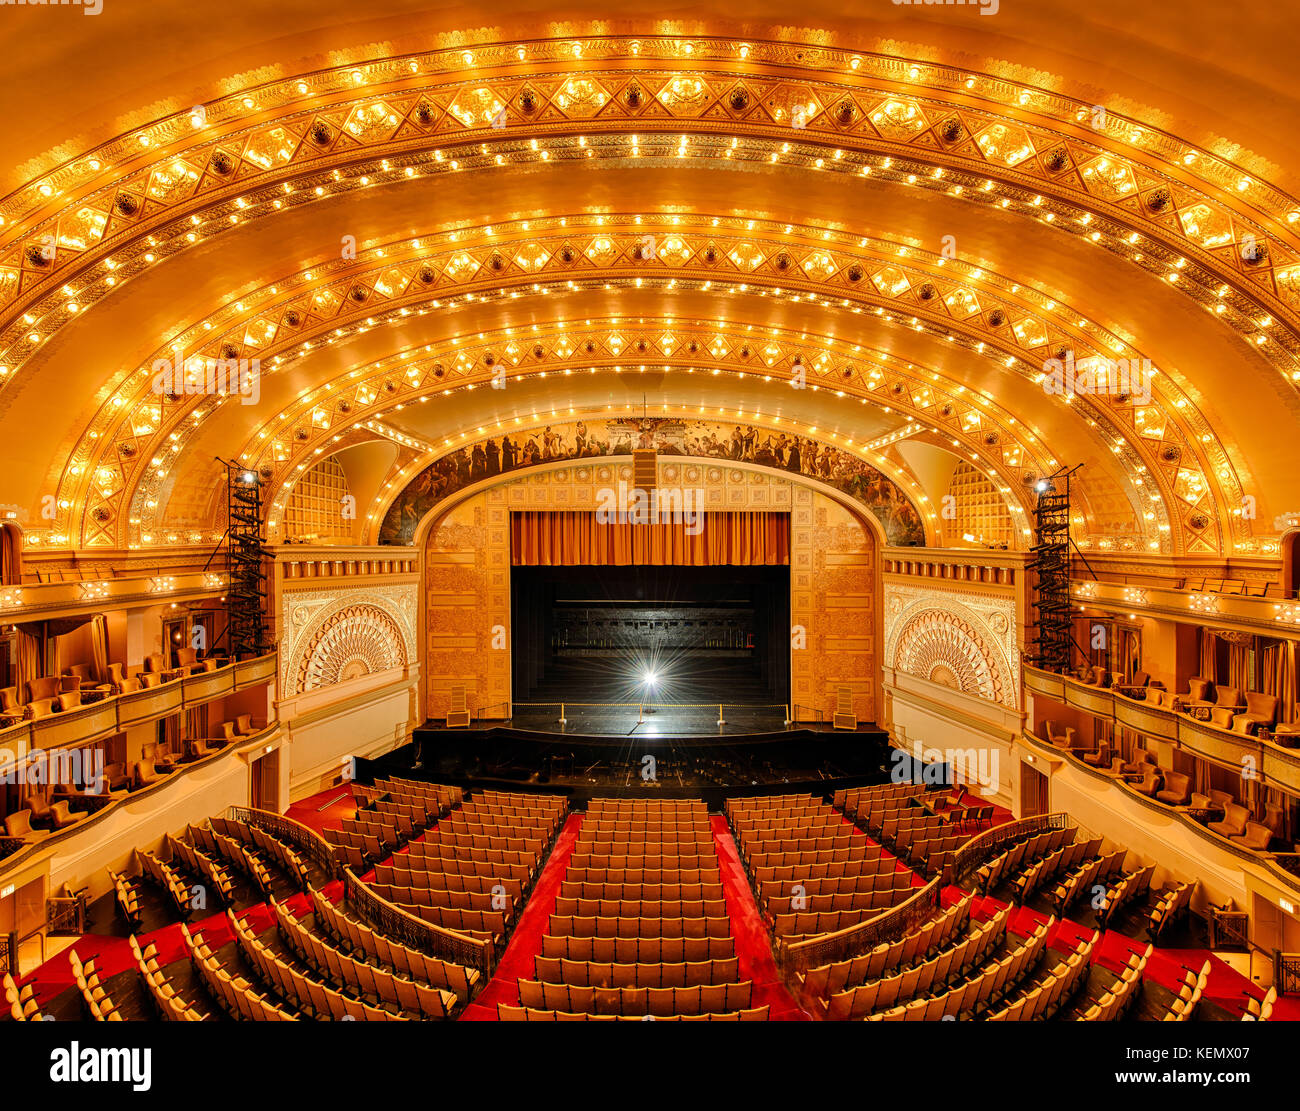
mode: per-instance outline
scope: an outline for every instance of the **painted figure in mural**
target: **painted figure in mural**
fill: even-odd
[[[661,454],[747,462],[813,478],[833,486],[868,508],[882,522],[889,544],[912,545],[924,543],[924,526],[918,509],[894,482],[863,460],[837,448],[782,431],[763,433],[751,425],[727,427],[715,422],[643,417],[613,420],[591,427],[583,422],[545,426],[540,434],[512,439],[510,435],[488,438],[440,458],[415,477],[397,497],[384,516],[379,535],[380,544],[412,544],[418,523],[441,500],[471,484],[496,475],[547,462],[630,455],[635,445],[655,448]]]

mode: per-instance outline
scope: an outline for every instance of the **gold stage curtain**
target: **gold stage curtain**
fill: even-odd
[[[685,523],[667,522],[645,524],[597,522],[596,513],[564,511],[528,511],[511,513],[511,538],[512,564],[520,566],[619,565],[669,565],[692,566],[731,565],[788,565],[790,544],[789,514],[778,512],[722,512],[701,514],[702,529],[692,536]]]

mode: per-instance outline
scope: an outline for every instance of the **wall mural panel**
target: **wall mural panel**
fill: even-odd
[[[756,464],[810,477],[827,484],[857,500],[879,520],[890,545],[922,545],[925,541],[921,513],[895,482],[853,454],[808,438],[721,422],[655,417],[576,421],[545,426],[541,431],[488,438],[452,451],[435,461],[407,484],[389,507],[379,528],[378,543],[386,545],[412,544],[419,521],[443,499],[472,484],[509,472],[564,460],[594,460],[604,457],[629,456],[634,449],[653,448],[662,456],[685,456]]]
[[[855,712],[862,721],[875,720],[878,623],[875,535],[849,510],[813,489],[774,473],[694,461],[659,460],[659,483],[702,489],[705,510],[790,510],[791,518],[792,701],[827,717],[833,711],[836,686],[847,685],[853,690]],[[503,716],[510,697],[510,552],[509,515],[512,510],[581,510],[595,507],[599,489],[632,479],[631,461],[595,460],[519,477],[470,497],[433,524],[425,541],[424,620],[425,713],[433,720],[447,715],[452,685],[465,684],[470,707],[497,707],[492,716]]]
[[[1015,632],[1015,603],[1013,597],[927,583],[923,586],[903,583],[891,578],[885,583],[885,658],[887,666],[1014,709],[1018,707]]]

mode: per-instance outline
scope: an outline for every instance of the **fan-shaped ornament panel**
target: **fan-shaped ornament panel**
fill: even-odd
[[[368,605],[350,605],[331,614],[316,631],[303,654],[297,677],[297,690],[301,692],[344,682],[371,674],[404,666],[407,661],[403,635],[396,621],[381,609]]]
[[[967,622],[948,612],[929,609],[911,619],[899,634],[895,666],[902,671],[992,701],[1000,701],[1002,682],[996,662],[976,630]]]

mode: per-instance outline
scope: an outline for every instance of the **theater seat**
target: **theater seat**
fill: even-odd
[[[1188,775],[1171,771],[1164,774],[1164,787],[1156,794],[1156,798],[1160,801],[1179,806],[1187,805],[1190,798],[1190,779]]]
[[[6,833],[9,837],[20,839],[28,843],[38,842],[50,836],[50,831],[32,829],[31,823],[32,813],[30,809],[21,809],[7,816],[5,820]]]
[[[1209,823],[1207,828],[1226,837],[1235,837],[1243,835],[1250,817],[1250,812],[1247,808],[1236,803],[1230,803],[1225,806],[1225,814],[1222,820]]]

